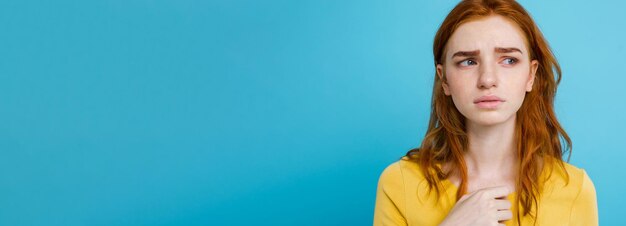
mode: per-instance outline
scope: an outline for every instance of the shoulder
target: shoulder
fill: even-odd
[[[397,195],[404,194],[404,192],[416,190],[420,191],[420,194],[428,191],[428,185],[425,177],[419,165],[416,161],[404,157],[399,160],[392,163],[384,169],[380,176],[378,184],[381,190],[385,191],[385,192]],[[420,196],[427,196],[427,194],[423,194]]]
[[[575,166],[567,162],[563,162],[563,169],[557,164],[553,165],[551,174],[546,181],[546,192],[561,194],[558,196],[567,196],[567,199],[577,202],[591,202],[595,203],[596,195],[595,187],[592,180],[584,169]]]
[[[406,193],[407,189],[411,189],[410,185],[411,181],[407,181],[407,177],[410,173],[412,165],[408,161],[401,159],[388,165],[382,172],[379,177],[376,199],[376,204],[374,218],[374,225],[406,225],[409,218],[411,218],[411,214],[407,214],[407,209],[411,209],[411,205],[407,205],[407,203],[414,203],[410,196],[407,197]]]
[[[386,167],[380,175],[379,182],[379,186],[383,187],[385,190],[390,188],[391,187],[397,187],[395,188],[402,186],[403,182],[401,165],[400,164],[401,160],[393,163],[392,163]]]
[[[571,203],[570,214],[570,222],[576,223],[579,225],[598,225],[598,219],[597,200],[595,187],[593,182],[585,170],[564,162],[565,171],[569,176],[569,180],[562,189],[557,189],[558,193],[561,193],[561,200],[567,200]]]
[[[553,181],[556,184],[560,184],[560,185],[574,188],[577,190],[581,189],[584,186],[593,186],[593,182],[585,170],[566,162],[562,162],[563,164],[563,169],[557,164],[553,164],[551,171],[552,171],[550,176],[548,179]]]
[[[412,161],[405,157],[390,164],[384,169],[380,176],[379,183],[396,185],[402,183],[403,183],[407,180],[411,181],[418,180],[423,180],[424,178],[422,173],[417,162]]]
[[[399,160],[397,161],[392,163],[385,168],[381,174],[379,180],[379,186],[381,186],[386,190],[392,188],[393,188],[397,189],[402,187],[404,183],[403,172],[404,170],[401,168],[403,167],[402,162],[404,160]]]
[[[577,192],[576,199],[577,202],[594,200],[596,199],[596,194],[595,187],[593,182],[585,170],[572,165],[568,163],[564,163],[566,171],[570,174],[570,182]]]

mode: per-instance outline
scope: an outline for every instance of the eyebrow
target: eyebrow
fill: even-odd
[[[453,58],[459,56],[459,57],[463,57],[476,56],[480,54],[480,50],[475,50],[473,51],[459,51],[453,54],[452,57]]]
[[[476,56],[480,54],[480,50],[476,50],[472,51],[461,51],[455,52],[452,56],[452,58],[457,57],[469,57]],[[497,47],[494,49],[496,53],[508,53],[517,52],[522,53],[522,52],[519,48],[513,47],[506,47],[508,48],[501,47]]]
[[[514,47],[504,48],[500,47],[496,47],[495,50],[495,52],[499,53],[503,53],[520,52],[518,53],[522,54],[522,51],[519,49]]]

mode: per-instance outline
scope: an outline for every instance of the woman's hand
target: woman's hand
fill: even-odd
[[[501,222],[512,219],[511,202],[505,198],[510,192],[508,188],[504,186],[481,189],[465,195],[458,201],[440,225],[441,226],[460,226],[465,225],[480,226],[505,225]]]

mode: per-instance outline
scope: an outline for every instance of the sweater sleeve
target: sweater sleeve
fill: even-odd
[[[407,225],[404,215],[405,208],[404,185],[404,181],[399,161],[388,166],[382,173],[379,179],[377,188],[375,209],[374,214],[374,219],[373,226],[388,226]]]
[[[591,226],[596,226],[599,224],[598,217],[598,212],[596,194],[595,188],[593,183],[585,171],[583,169],[583,175],[581,188],[579,193],[573,204],[570,218],[570,222],[572,225]]]

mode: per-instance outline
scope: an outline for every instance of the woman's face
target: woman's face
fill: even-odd
[[[500,16],[491,16],[465,23],[458,27],[449,40],[446,47],[444,65],[437,65],[437,73],[439,77],[446,76],[443,85],[444,92],[447,96],[451,96],[456,107],[466,118],[470,123],[487,126],[501,123],[515,119],[515,114],[522,104],[526,93],[531,91],[538,64],[536,60],[530,60],[525,37],[517,25]]]

